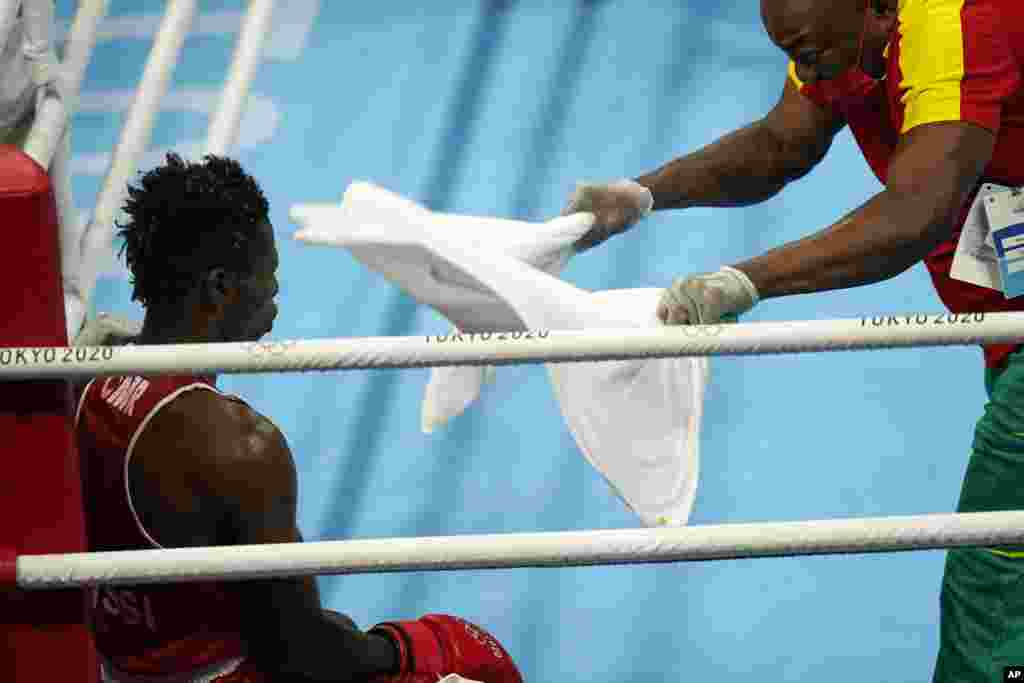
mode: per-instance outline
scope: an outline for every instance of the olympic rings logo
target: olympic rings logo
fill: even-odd
[[[728,324],[690,325],[679,325],[678,328],[684,336],[694,338],[707,338],[720,336],[726,328]]]
[[[274,341],[270,342],[251,342],[243,344],[243,347],[250,353],[255,356],[279,356],[284,354],[297,344],[297,341]]]

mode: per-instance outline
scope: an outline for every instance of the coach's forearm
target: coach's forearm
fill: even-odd
[[[735,265],[749,276],[763,299],[859,286],[886,280],[903,272],[920,260],[951,233],[947,203],[898,194],[885,190],[829,228]]]
[[[791,180],[798,178],[810,168],[810,164],[794,165],[787,157],[777,136],[759,121],[737,130],[690,154],[677,159],[635,180],[650,189],[654,197],[654,210],[695,207],[728,207],[752,205],[767,200],[776,194]]]

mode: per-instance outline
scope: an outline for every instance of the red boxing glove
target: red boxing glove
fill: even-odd
[[[436,683],[439,677],[454,673],[485,683],[522,683],[522,677],[516,666],[501,644],[484,629],[460,618],[441,614],[431,614],[414,621],[385,622],[375,626],[369,631],[385,635],[394,641],[399,652],[399,673],[386,679],[391,683]]]

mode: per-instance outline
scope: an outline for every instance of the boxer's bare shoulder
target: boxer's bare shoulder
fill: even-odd
[[[249,445],[264,448],[282,439],[282,434],[273,422],[247,404],[231,396],[212,391],[190,391],[183,394],[167,405],[153,421],[151,427],[166,430],[178,430],[194,446],[211,442],[221,446],[226,441],[237,442],[240,446]]]
[[[253,512],[294,497],[296,473],[293,459],[282,434],[271,421],[246,404],[216,392],[199,390],[183,393],[157,414],[140,437],[129,473],[132,488],[142,503],[140,511],[159,536],[176,545],[199,545],[237,542],[240,521]]]

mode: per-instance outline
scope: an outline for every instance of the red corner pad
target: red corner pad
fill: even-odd
[[[5,588],[15,587],[17,582],[17,553],[14,548],[0,546],[0,589]]]
[[[0,194],[11,196],[40,193],[45,191],[49,186],[49,177],[44,169],[39,166],[33,159],[16,147],[11,145],[0,145]]]

